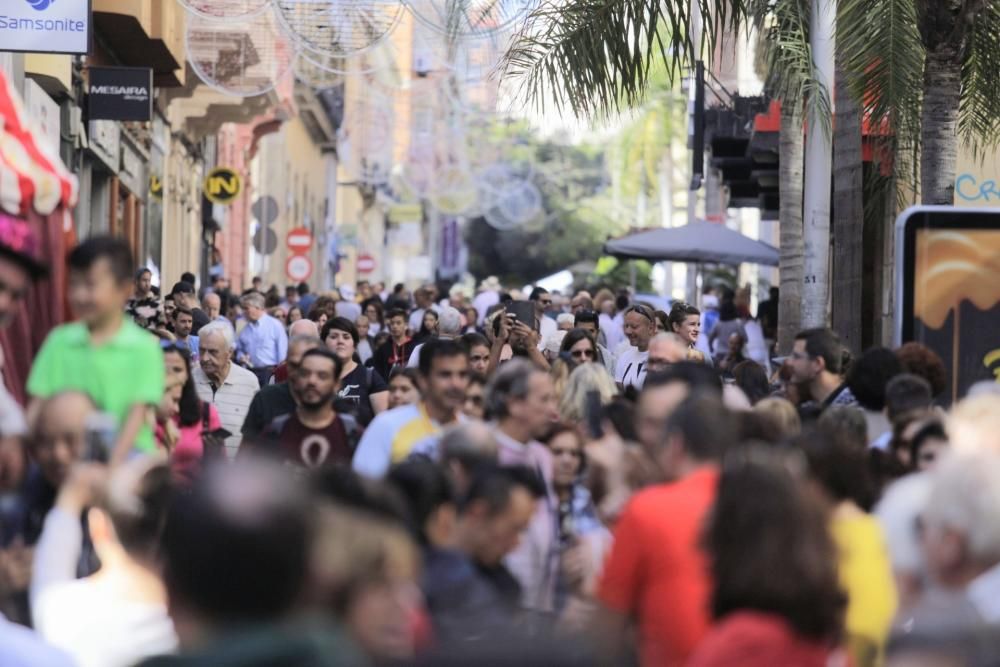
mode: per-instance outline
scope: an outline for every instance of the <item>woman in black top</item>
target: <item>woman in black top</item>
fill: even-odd
[[[338,356],[343,363],[337,405],[338,410],[351,413],[362,425],[367,426],[376,415],[387,409],[388,403],[388,387],[382,377],[373,368],[366,368],[360,364],[356,351],[359,338],[358,330],[352,322],[343,317],[335,317],[328,320],[322,329],[321,337],[328,349]]]

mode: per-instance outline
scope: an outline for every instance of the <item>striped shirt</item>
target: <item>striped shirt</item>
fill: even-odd
[[[235,364],[231,364],[229,373],[221,387],[215,388],[199,365],[192,368],[192,375],[199,398],[215,406],[224,429],[233,434],[225,440],[227,458],[234,458],[242,440],[241,430],[252,400],[259,389],[258,379],[253,373]]]

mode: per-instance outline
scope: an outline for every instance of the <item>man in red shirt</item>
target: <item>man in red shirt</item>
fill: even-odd
[[[641,659],[643,667],[666,667],[684,664],[709,628],[711,584],[707,560],[700,545],[704,521],[714,502],[718,478],[717,460],[724,448],[734,442],[736,435],[731,418],[718,397],[697,391],[677,407],[667,420],[664,439],[655,456],[668,482],[649,487],[632,497],[615,527],[614,540],[599,587],[598,596],[605,607],[605,627],[609,649],[616,657],[623,647],[626,622],[633,618],[638,624]]]

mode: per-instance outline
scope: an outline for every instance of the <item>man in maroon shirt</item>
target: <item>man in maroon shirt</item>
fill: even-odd
[[[263,448],[256,448],[277,456],[286,462],[310,469],[326,465],[349,464],[360,435],[360,427],[351,415],[340,415],[334,410],[333,402],[338,390],[342,364],[338,357],[325,348],[307,350],[291,380],[294,395],[298,397],[297,409],[291,414],[276,418],[265,431]]]

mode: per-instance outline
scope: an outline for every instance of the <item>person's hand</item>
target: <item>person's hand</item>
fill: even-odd
[[[73,465],[58,495],[56,504],[68,512],[78,514],[86,507],[92,505],[97,495],[106,483],[108,474],[108,467],[103,464],[87,462],[81,462]]]
[[[17,537],[8,549],[0,550],[0,592],[5,594],[24,591],[30,586],[34,548],[25,546],[21,537]]]
[[[516,325],[516,319],[504,312],[498,315],[500,319],[499,331],[496,340],[506,343],[510,340],[512,331]]]
[[[571,545],[562,553],[560,565],[562,574],[566,583],[570,589],[576,591],[581,588],[584,582],[586,574],[586,550],[584,544],[578,539],[574,539]]]

